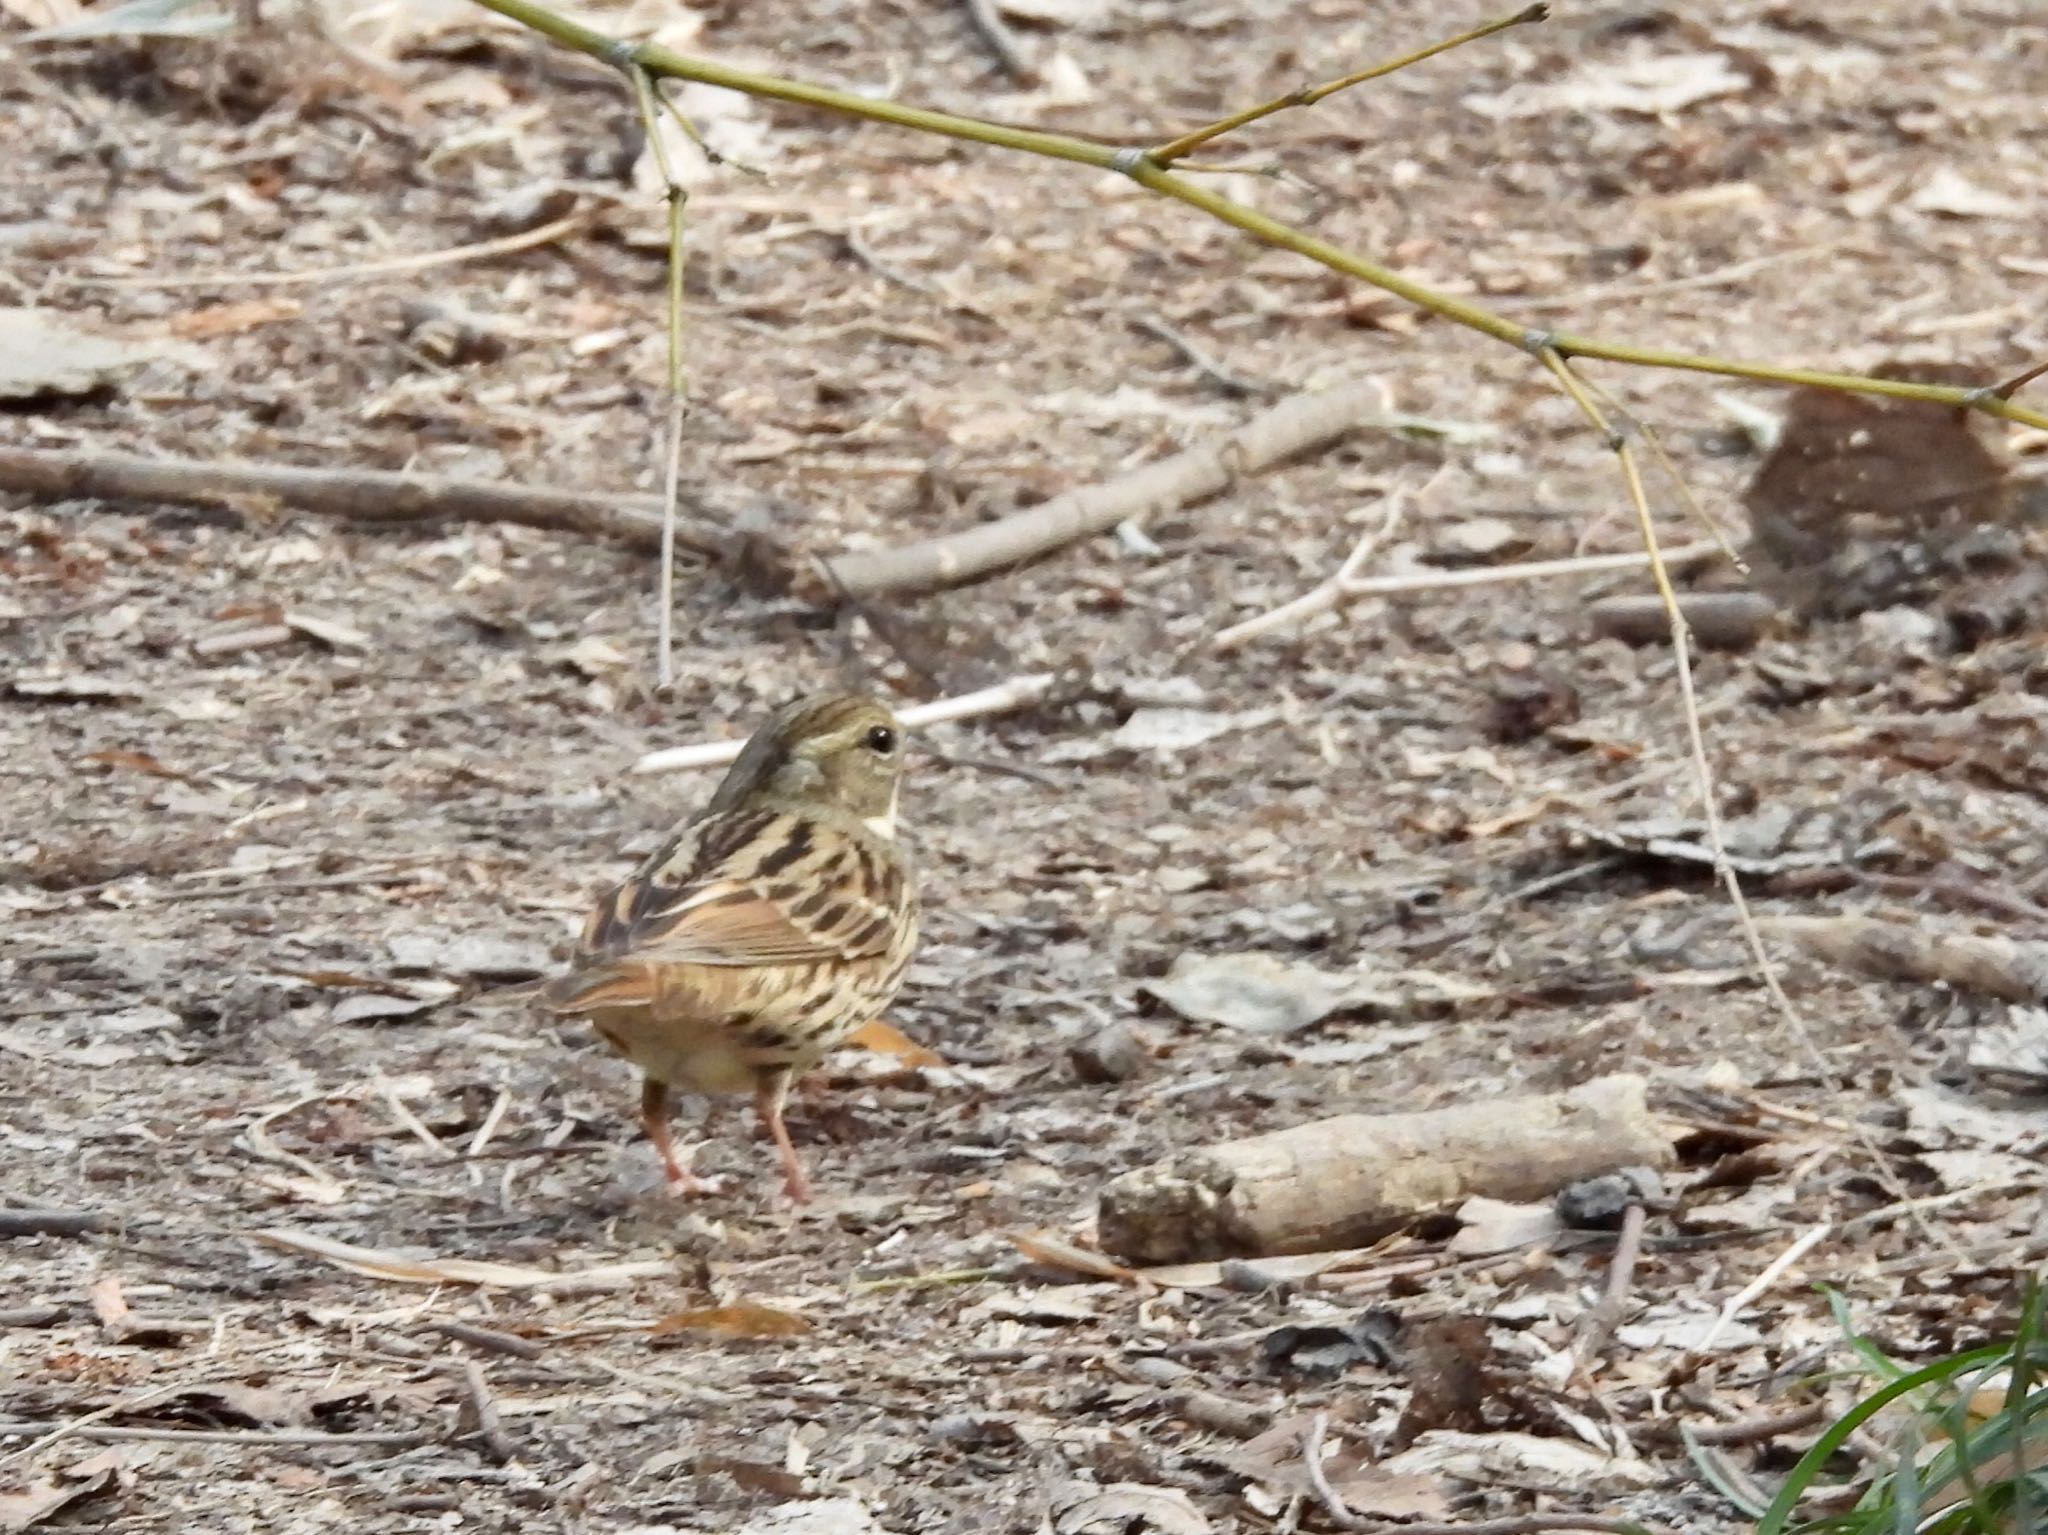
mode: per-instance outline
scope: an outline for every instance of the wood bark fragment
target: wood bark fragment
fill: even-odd
[[[1147,513],[1182,506],[1222,492],[1241,474],[1260,472],[1289,458],[1327,445],[1386,416],[1387,401],[1379,384],[1368,381],[1290,397],[1213,442],[1188,449],[1103,483],[1077,488],[1030,509],[970,529],[898,547],[843,555],[829,563],[829,579],[850,596],[927,591],[958,584],[1038,557]]]
[[[1418,1113],[1342,1116],[1186,1152],[1111,1180],[1100,1196],[1098,1226],[1101,1247],[1130,1259],[1158,1263],[1335,1249],[1367,1243],[1423,1214],[1448,1208],[1475,1194],[1506,1200],[1538,1200],[1573,1182],[1629,1166],[1666,1164],[1671,1154],[1671,1139],[1648,1111],[1642,1077],[1613,1074],[1556,1094],[1485,1101]]]
[[[1778,917],[1760,922],[1761,931],[1790,940],[1810,955],[1880,979],[1945,982],[1961,990],[2022,1003],[2048,1003],[2048,943],[2022,941],[2000,936],[1980,936],[1861,917]]]
[[[1681,593],[1678,604],[1694,637],[1705,649],[1744,650],[1753,646],[1779,611],[1777,602],[1762,593],[1743,591]],[[1659,596],[1628,594],[1599,599],[1588,605],[1587,614],[1595,634],[1633,644],[1668,643],[1671,634],[1669,614]]]

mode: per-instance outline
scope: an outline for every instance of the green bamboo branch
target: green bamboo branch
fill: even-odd
[[[1317,86],[1302,88],[1193,131],[1150,151],[1150,158],[1161,167],[1172,165],[1199,147],[1240,128],[1288,109],[1311,107],[1330,96],[1519,25],[1544,21],[1549,15],[1548,3],[1539,3],[1394,59]]]
[[[681,55],[658,45],[618,40],[528,0],[475,0],[478,4],[623,72],[637,67],[657,76],[688,80],[959,140],[1124,174],[1149,190],[1181,202],[1265,242],[1395,295],[1432,314],[1541,357],[1546,353],[1773,383],[1921,400],[1965,408],[2048,431],[2048,413],[2013,404],[1995,385],[1975,388],[1919,383],[1776,365],[1613,342],[1567,332],[1532,329],[1485,308],[1428,286],[1215,193],[1159,164],[1142,148],[1118,148],[1053,132],[1019,128],[927,108],[909,106]]]

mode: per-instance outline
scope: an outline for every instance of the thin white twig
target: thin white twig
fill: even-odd
[[[1829,1234],[1833,1228],[1832,1223],[1824,1222],[1799,1237],[1763,1270],[1755,1279],[1724,1304],[1713,1325],[1693,1352],[1704,1353],[1711,1349],[1742,1309],[1760,1296],[1794,1264]]]
[[[403,1102],[394,1083],[379,1074],[375,1079],[378,1090],[387,1108],[402,1127],[443,1159],[454,1159],[455,1153]]]
[[[1293,602],[1219,632],[1211,641],[1214,649],[1227,650],[1277,625],[1282,614],[1290,622],[1330,607],[1362,598],[1638,569],[1652,564],[1652,556],[1643,550],[1622,553],[1564,558],[1470,569],[1437,571],[1401,576],[1329,580]],[[1718,553],[1715,544],[1704,542],[1682,545],[1663,552],[1666,567],[1697,563]]]
[[[1046,696],[1056,680],[1053,673],[1028,674],[972,693],[937,700],[899,711],[898,719],[905,728],[914,729],[934,724],[1006,712],[1027,706]],[[635,774],[653,774],[726,765],[737,757],[744,743],[740,738],[689,744],[655,751],[640,758],[630,770]]]
[[[1212,640],[1212,649],[1228,650],[1270,629],[1290,626],[1315,612],[1340,604],[1365,561],[1395,534],[1405,510],[1408,496],[1406,485],[1397,485],[1385,496],[1385,511],[1379,526],[1362,535],[1335,573],[1311,591],[1266,613],[1241,622],[1217,634]]]
[[[495,1101],[464,1151],[465,1158],[473,1159],[481,1155],[494,1136],[511,1100],[511,1091],[507,1088],[500,1088]]]

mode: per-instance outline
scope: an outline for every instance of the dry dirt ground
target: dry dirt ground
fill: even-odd
[[[1700,1532],[1747,1526],[1677,1434],[1719,1425],[1721,1469],[1768,1489],[1816,1430],[1801,1381],[1850,1359],[1819,1280],[1880,1345],[1912,1362],[1996,1335],[2037,1243],[2039,1103],[1951,1066],[1979,1021],[1924,989],[1789,965],[1809,1050],[1774,1010],[1704,869],[1640,839],[1693,805],[1670,652],[1591,637],[1584,602],[1640,575],[1419,593],[1218,656],[1206,637],[1313,585],[1382,514],[1385,493],[1448,468],[1372,561],[1379,573],[1630,548],[1630,518],[1612,462],[1528,360],[1096,173],[694,91],[708,133],[765,175],[692,169],[687,487],[759,503],[787,546],[820,554],[973,524],[1217,434],[1278,392],[1365,376],[1433,430],[1371,431],[1207,501],[958,592],[854,615],[683,569],[676,686],[656,696],[651,561],[593,538],[496,525],[366,528],[250,501],[230,513],[0,496],[0,1218],[0,1510],[12,1524],[108,1531],[1254,1531],[1337,1527],[1300,1454],[1320,1412],[1331,1482],[1362,1524],[1564,1512]],[[389,469],[623,491],[656,485],[663,360],[661,215],[622,95],[603,73],[466,8],[340,7],[345,51],[275,4],[259,39],[46,43],[1,53],[0,305],[34,305],[160,355],[103,387],[5,405],[0,444]],[[1699,13],[1592,4],[1255,129],[1235,154],[1289,171],[1223,189],[1533,324],[1811,366],[1954,358],[2000,378],[2042,357],[2048,46],[2030,2],[1734,4]],[[658,1192],[626,1071],[581,1032],[488,991],[557,962],[586,901],[712,782],[626,774],[645,750],[733,733],[797,689],[849,680],[909,701],[1052,668],[1070,681],[1041,708],[934,730],[906,809],[928,896],[928,939],[895,1020],[947,1065],[849,1055],[792,1112],[822,1197],[792,1213],[744,1114],[724,1108],[698,1158],[734,1191],[687,1207]],[[1700,659],[1701,707],[1727,810],[1761,856],[1761,914],[1870,911],[2037,936],[2048,880],[2039,630],[1955,654],[1895,614]],[[1242,1272],[1164,1289],[1027,1260],[1015,1232],[1088,1244],[1101,1182],[1175,1149],[1345,1111],[1403,1111],[1561,1085],[1639,1071],[1680,1140],[1611,1335],[1573,1356],[1615,1240],[1435,1223],[1319,1279]],[[1015,24],[1047,84],[1012,83],[949,0],[592,12],[730,62],[1127,141],[1174,130],[1481,19],[1478,4],[1085,0]],[[1252,951],[1340,973],[1436,972],[1485,993],[1459,1006],[1354,1008],[1282,1037],[1181,1019],[1142,990],[1180,958]],[[1711,508],[1732,521],[1754,455],[1726,401],[1776,408],[1766,388],[1605,367]],[[361,1271],[310,1251],[312,1241],[570,1275],[538,1288]],[[567,211],[588,221],[529,250],[392,271],[371,265],[530,230]],[[1220,733],[1182,750],[1115,733],[1141,707],[1193,708]],[[1123,1080],[1086,1081],[1071,1048],[1125,1026],[1142,1057]],[[1825,1222],[1820,1238],[1711,1338],[1719,1309]]]

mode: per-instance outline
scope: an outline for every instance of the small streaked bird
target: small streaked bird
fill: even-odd
[[[704,811],[685,822],[591,913],[570,969],[543,993],[552,1012],[589,1017],[606,1042],[643,1072],[642,1118],[674,1192],[715,1193],[717,1184],[682,1167],[670,1137],[668,1096],[672,1085],[709,1094],[752,1089],[758,1111],[780,1153],[787,1193],[798,1204],[809,1200],[809,1183],[783,1121],[790,1083],[885,1010],[898,990],[916,944],[917,914],[912,872],[894,840],[902,748],[901,728],[887,707],[868,696],[834,693],[801,699],[782,708],[751,737]]]

